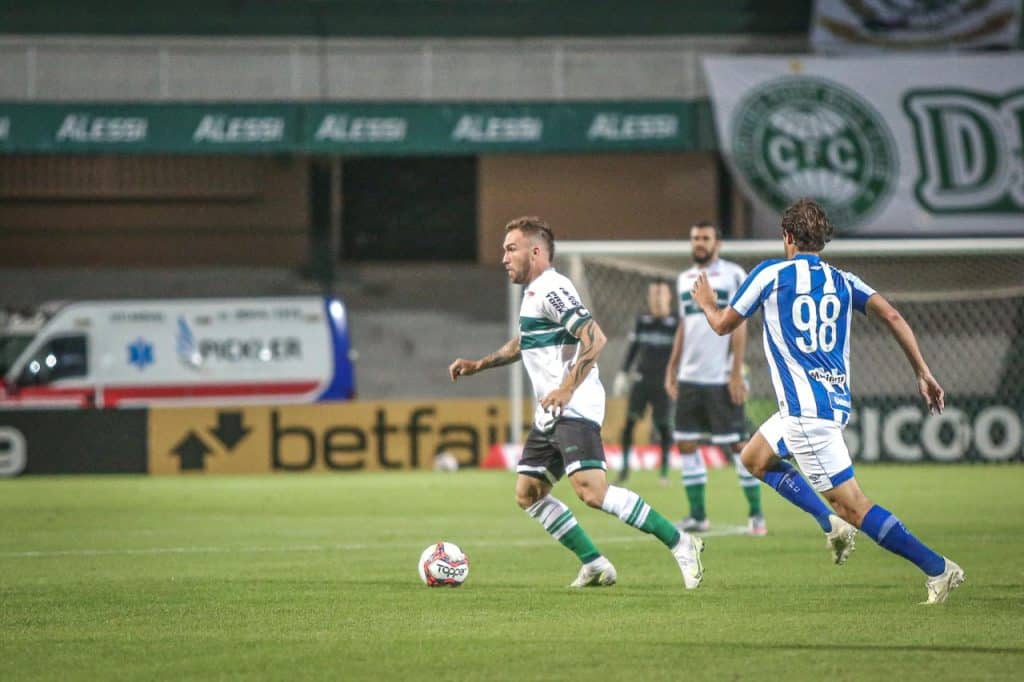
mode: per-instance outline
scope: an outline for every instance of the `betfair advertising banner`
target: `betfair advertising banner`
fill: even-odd
[[[961,236],[968,234],[1021,234],[1024,230],[1024,162],[1021,155],[1024,126],[1024,56],[934,56],[859,59],[719,57],[705,59],[719,141],[736,178],[753,201],[778,214],[797,197],[811,197],[823,202],[841,233],[858,235]]]
[[[272,153],[283,152],[387,155],[639,150],[687,150],[697,148],[700,112],[694,102],[608,102],[503,104],[443,103],[356,103],[195,105],[185,104],[106,105],[0,103],[0,152],[31,153],[55,152],[164,153]]]
[[[492,444],[507,438],[507,401],[359,401],[318,405],[252,406],[233,408],[154,408],[149,411],[148,432],[148,470],[150,474],[312,472],[419,469],[433,467],[435,453],[450,452],[462,466],[477,466]]]

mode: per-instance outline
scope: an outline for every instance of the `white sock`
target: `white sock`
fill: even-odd
[[[608,486],[601,508],[606,512],[616,516],[629,525],[638,528],[642,526],[650,512],[650,506],[636,493],[628,489],[616,486]]]
[[[699,451],[690,453],[682,453],[682,479],[684,486],[703,484],[707,484],[707,468]]]
[[[741,487],[757,487],[760,483],[745,467],[742,462],[740,454],[733,454],[732,456],[736,472],[739,478],[739,483]]]
[[[578,525],[574,516],[567,506],[562,502],[550,495],[546,495],[525,510],[527,514],[539,522],[549,534],[557,540],[561,539],[564,535]]]

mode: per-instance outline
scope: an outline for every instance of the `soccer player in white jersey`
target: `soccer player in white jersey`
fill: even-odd
[[[854,476],[851,459],[842,435],[851,411],[850,373],[851,318],[854,310],[880,319],[898,342],[916,376],[919,390],[931,411],[940,412],[944,406],[944,392],[925,362],[911,327],[886,299],[856,276],[832,267],[819,256],[833,231],[823,208],[809,199],[799,200],[784,212],[781,223],[786,260],[765,260],[750,273],[727,307],[720,308],[706,276],[698,278],[692,293],[717,334],[727,334],[759,309],[764,309],[764,348],[780,410],[761,427],[741,454],[745,466],[796,506],[814,516],[827,535],[835,563],[842,563],[851,551],[857,527],[885,549],[915,563],[927,576],[927,604],[941,603],[965,580],[962,568],[919,541],[890,511],[866,498]],[[778,455],[791,455],[811,481],[810,487],[798,472]],[[811,485],[828,500],[839,516],[835,516],[810,489]]]
[[[748,502],[748,534],[762,536],[768,533],[761,505],[760,484],[742,465],[740,454],[749,437],[744,406],[747,390],[743,375],[743,361],[746,345],[746,325],[740,325],[729,335],[720,337],[710,327],[701,309],[693,302],[691,290],[699,275],[704,273],[722,306],[733,296],[747,274],[738,264],[719,258],[721,243],[718,228],[708,221],[699,221],[690,228],[690,242],[694,265],[679,275],[677,285],[680,323],[676,331],[673,348],[664,377],[665,389],[676,404],[674,436],[682,458],[682,480],[689,504],[689,514],[680,524],[682,531],[705,532],[710,526],[705,505],[706,467],[698,449],[700,443],[710,443],[726,449],[732,456],[741,488]]]
[[[502,262],[512,283],[526,285],[520,311],[520,333],[496,352],[476,361],[458,358],[448,367],[451,380],[522,360],[531,379],[538,404],[533,425],[517,467],[516,502],[552,536],[576,555],[582,565],[571,587],[606,586],[616,583],[617,573],[610,561],[601,554],[568,507],[550,494],[553,486],[565,474],[577,495],[587,506],[615,515],[630,526],[655,536],[672,551],[681,571],[686,589],[696,589],[703,579],[702,540],[681,532],[632,490],[607,484],[605,457],[600,432],[605,406],[605,393],[599,378],[597,359],[607,339],[582,303],[571,281],[553,269],[554,235],[548,225],[537,217],[522,217],[507,223]]]

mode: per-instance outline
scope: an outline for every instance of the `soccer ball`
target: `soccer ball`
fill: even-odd
[[[447,451],[443,451],[436,454],[434,460],[434,470],[442,472],[453,472],[457,471],[459,467],[459,463],[455,455]]]
[[[469,573],[469,561],[463,550],[453,543],[443,541],[429,546],[422,552],[418,564],[418,572],[421,579],[425,584],[431,587],[439,587],[444,586],[457,587],[463,584]]]

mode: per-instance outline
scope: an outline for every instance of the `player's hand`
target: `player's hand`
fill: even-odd
[[[717,306],[717,298],[715,293],[708,280],[707,273],[702,271],[699,274],[693,285],[691,292],[693,299],[702,310],[707,307],[712,306]]]
[[[547,413],[548,412],[555,417],[560,417],[564,411],[564,409],[572,397],[572,389],[560,387],[550,392],[539,403]]]
[[[613,382],[612,393],[615,396],[622,396],[628,391],[629,385],[629,376],[624,372],[619,371],[616,375]]]
[[[745,403],[748,393],[746,383],[741,376],[737,377],[731,375],[728,385],[728,390],[733,404],[739,406]]]
[[[676,401],[678,398],[678,385],[673,375],[666,375],[664,385],[665,392],[671,400]]]
[[[479,362],[458,358],[448,368],[450,378],[453,383],[461,376],[469,376],[479,371]]]
[[[931,413],[936,414],[941,413],[944,408],[944,391],[935,378],[928,373],[919,377],[919,389],[921,394],[925,399]]]

